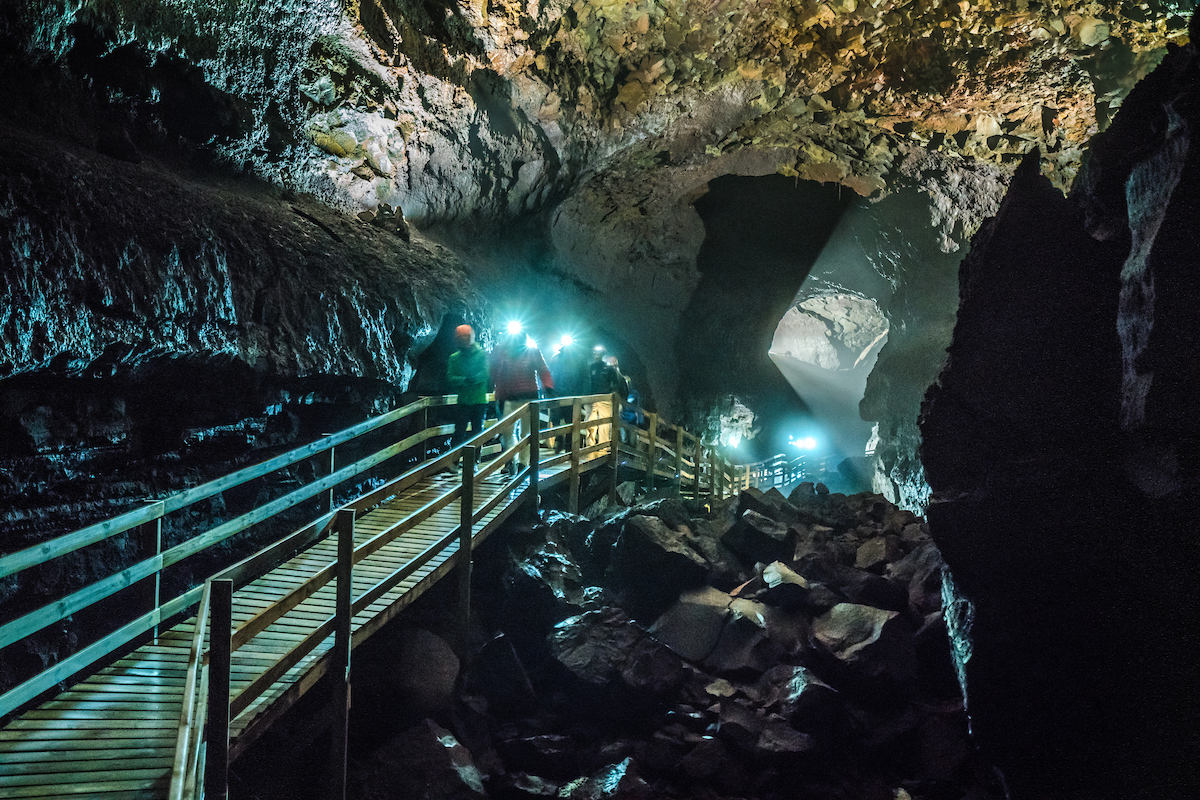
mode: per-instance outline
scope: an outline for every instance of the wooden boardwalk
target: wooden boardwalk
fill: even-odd
[[[436,456],[224,571],[203,585],[165,603],[158,595],[158,571],[343,481],[449,430],[424,421],[419,432],[341,470],[333,470],[333,446],[448,400],[431,397],[301,449],[137,511],[12,555],[0,556],[0,578],[121,534],[157,533],[156,555],[68,597],[0,626],[0,649],[128,585],[153,586],[153,610],[0,697],[0,712],[13,708],[0,732],[0,798],[192,798],[205,796],[202,784],[217,775],[333,667],[350,662],[342,641],[355,648],[448,574],[514,511],[552,485],[566,483],[569,510],[578,509],[581,474],[601,465],[612,469],[608,496],[615,498],[617,468],[641,470],[652,484],[655,475],[720,496],[727,463],[718,471],[715,451],[705,458],[695,437],[651,418],[650,433],[629,426],[622,435],[629,445],[582,444],[582,433],[611,424],[613,418],[584,422],[580,412],[589,398],[567,398],[550,402],[571,412],[571,422],[547,428],[538,404],[508,416],[457,450]],[[161,516],[199,500],[314,455],[328,459],[330,473],[301,490],[164,551],[161,542]],[[491,461],[480,465],[470,482],[444,470],[460,453],[476,459],[482,445],[523,418],[540,421],[538,436],[525,435]],[[541,467],[506,478],[500,472],[526,447]],[[540,445],[552,436],[569,436],[573,450],[551,454]],[[228,599],[218,643],[217,583]],[[462,620],[469,600],[469,580],[459,585]],[[228,747],[221,744],[226,723],[211,710],[228,708]],[[353,530],[353,546],[339,548],[340,531]],[[472,497],[470,516],[460,513],[463,496]],[[690,460],[684,453],[685,436],[692,441]],[[173,617],[176,621],[156,632],[154,626]],[[655,437],[660,426],[673,437]],[[55,682],[68,682],[66,690],[56,691]]]
[[[20,715],[0,731],[0,798],[98,797],[108,799],[165,797],[173,766],[184,682],[195,623],[194,616],[162,633],[156,643],[147,644],[66,691]],[[334,583],[329,582],[232,654],[231,691],[236,695],[335,613]],[[234,592],[233,616],[235,628],[272,606],[337,558],[336,533]],[[365,594],[371,587],[456,529],[459,519],[459,502],[455,501],[353,566],[354,596]],[[276,714],[290,706],[285,696],[301,694],[326,672],[321,661],[333,645],[333,633],[231,722],[231,753],[239,753]],[[446,548],[352,619],[356,643],[366,638],[453,568],[456,550]],[[422,481],[410,491],[356,520],[354,536],[358,546],[447,491],[458,479],[439,475]],[[528,487],[528,481],[509,491],[508,502],[499,502],[479,523],[478,542],[512,512]],[[504,481],[491,478],[477,483],[477,508],[504,489]],[[564,471],[562,466],[541,473],[544,481]]]

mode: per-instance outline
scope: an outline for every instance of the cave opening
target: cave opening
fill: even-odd
[[[693,414],[702,413],[699,405],[707,402],[728,405],[734,397],[753,408],[756,423],[764,433],[744,438],[742,461],[752,461],[772,455],[790,420],[809,417],[809,408],[767,356],[775,330],[852,200],[840,186],[798,180],[780,175],[753,177],[727,175],[710,182],[707,193],[694,204],[704,224],[705,234],[696,262],[701,279],[683,316],[676,345],[681,391]]]

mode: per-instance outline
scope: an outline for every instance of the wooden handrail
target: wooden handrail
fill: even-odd
[[[204,641],[209,612],[212,584],[208,580],[204,585],[195,621],[183,691],[182,705],[177,733],[177,741],[168,800],[186,800],[197,796],[196,787],[188,779],[199,775],[198,764],[201,750],[203,723],[206,711],[207,695],[203,685],[205,668],[202,664],[204,653]]]

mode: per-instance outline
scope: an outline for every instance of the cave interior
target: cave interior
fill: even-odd
[[[834,496],[867,494],[924,519],[942,560],[939,610],[953,647],[976,772],[907,789],[809,788],[811,797],[1197,798],[1200,789],[1200,700],[1195,676],[1200,549],[1193,531],[1199,491],[1200,146],[1200,54],[1191,0],[1025,2],[596,0],[172,2],[30,0],[0,9],[0,549],[3,556],[267,458],[425,395],[442,395],[456,326],[470,323],[489,350],[515,318],[546,352],[564,333],[616,356],[646,410],[687,425],[741,466],[782,454],[820,463]],[[0,579],[0,622],[24,613],[87,575]],[[0,689],[60,657],[59,645],[0,650]],[[695,778],[689,797],[785,797],[787,791],[749,774],[735,787]],[[389,702],[357,734],[364,753],[390,734],[386,718],[421,721]],[[231,494],[198,513],[221,519],[261,498]],[[312,736],[268,744],[297,758]],[[395,641],[363,656],[383,673]],[[76,621],[103,630],[102,613]]]

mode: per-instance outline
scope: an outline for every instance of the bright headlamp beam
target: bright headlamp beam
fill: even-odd
[[[509,334],[515,335],[521,333],[523,326],[519,320],[512,320],[506,323],[506,329]]]

